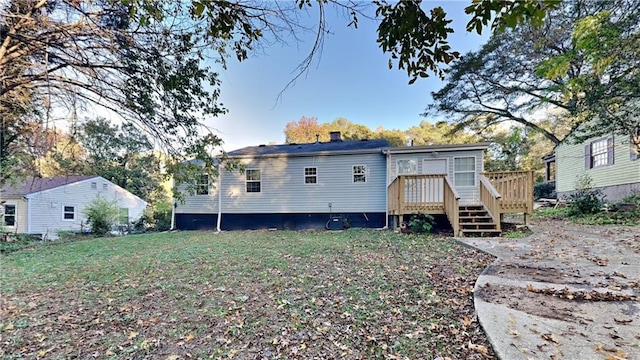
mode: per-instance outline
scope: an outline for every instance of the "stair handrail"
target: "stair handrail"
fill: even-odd
[[[501,195],[495,188],[491,183],[488,178],[487,179],[484,175],[480,175],[480,181],[495,198],[499,199],[502,197]]]
[[[489,214],[493,219],[496,225],[496,230],[501,231],[500,216],[500,212],[501,204],[500,206],[501,196],[499,193],[493,186],[489,180],[484,176],[480,174],[480,199],[486,208]]]
[[[459,236],[460,227],[459,220],[459,202],[460,196],[456,189],[450,182],[447,176],[445,176],[444,179],[445,184],[444,189],[444,207],[445,213],[452,227],[454,232],[454,236]]]

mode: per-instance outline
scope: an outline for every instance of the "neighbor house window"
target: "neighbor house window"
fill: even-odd
[[[585,147],[585,168],[592,168],[609,165],[613,164],[614,159],[613,146],[613,138],[604,138],[592,142]]]
[[[63,220],[74,220],[75,218],[75,207],[73,206],[64,206],[63,209]]]
[[[93,190],[97,190],[97,182],[91,182],[91,189]]]
[[[475,157],[462,157],[454,159],[454,176],[455,186],[475,186],[475,174],[476,170],[475,165]]]
[[[3,222],[4,226],[13,227],[16,225],[16,205],[10,204],[6,204],[4,205]]]
[[[208,174],[203,174],[199,176],[199,181],[197,185],[197,194],[200,195],[208,195],[209,193],[209,187],[210,187]]]
[[[398,159],[397,162],[397,175],[413,174],[417,174],[418,170],[417,165],[417,161],[413,159]]]
[[[108,188],[108,184],[104,183],[103,184],[103,191],[106,191]]]
[[[119,208],[119,214],[118,219],[120,224],[128,224],[129,222],[129,209],[127,208]]]
[[[246,179],[246,192],[249,193],[261,192],[261,171],[257,169],[250,169],[246,171],[245,175]]]
[[[307,184],[316,184],[317,182],[317,168],[315,167],[306,167],[304,170],[304,183]]]
[[[353,166],[353,182],[356,183],[365,183],[366,181],[366,166],[362,165],[355,165],[357,166]]]

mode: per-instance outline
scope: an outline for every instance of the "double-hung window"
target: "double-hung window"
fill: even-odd
[[[257,193],[261,192],[261,171],[258,169],[249,169],[245,171],[246,185],[246,193]]]
[[[317,178],[318,174],[317,171],[317,167],[305,167],[304,170],[304,183],[307,184],[316,184],[317,182]]]
[[[4,206],[3,219],[2,225],[9,227],[14,227],[16,224],[16,205],[12,204],[5,204]]]
[[[353,167],[353,183],[366,183],[367,179],[367,169],[365,165],[356,165],[354,166]]]
[[[197,185],[197,194],[200,195],[208,195],[209,193],[209,187],[210,187],[208,174],[203,174],[199,176],[199,181]]]
[[[417,174],[418,171],[417,162],[415,159],[398,159],[396,163],[397,165],[397,175],[404,175]]]
[[[454,158],[454,178],[455,186],[475,186],[476,184],[475,173],[476,175],[476,160],[474,156],[470,157],[464,157]]]
[[[75,218],[75,207],[73,206],[66,205],[64,206],[63,207],[63,220],[74,220]]]
[[[610,165],[614,164],[614,152],[613,137],[604,138],[593,141],[585,146],[585,166],[587,169]]]

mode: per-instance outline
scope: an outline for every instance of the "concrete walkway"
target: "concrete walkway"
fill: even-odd
[[[458,238],[461,242],[496,256],[497,260],[483,272],[475,284],[474,299],[479,320],[500,359],[640,359],[640,227],[586,226],[557,221],[535,223],[531,228],[534,234],[520,239],[496,238]]]

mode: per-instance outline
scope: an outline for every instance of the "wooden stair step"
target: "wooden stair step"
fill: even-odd
[[[501,235],[501,231],[497,230],[475,229],[477,230],[461,229],[462,236],[469,236],[478,237],[491,236],[491,237],[495,236],[499,236]]]

